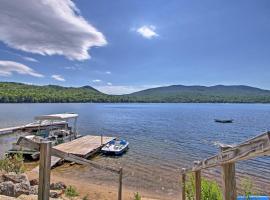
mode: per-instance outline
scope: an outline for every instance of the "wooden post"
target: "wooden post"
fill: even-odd
[[[186,200],[186,190],[185,185],[186,187],[186,174],[184,173],[182,173],[182,200]]]
[[[199,170],[197,171],[195,171],[195,200],[201,200],[201,171]]]
[[[74,131],[74,138],[77,138],[77,134],[78,136],[77,131],[77,117],[75,117],[74,122],[74,129],[73,127]]]
[[[223,199],[226,200],[236,200],[237,196],[236,189],[235,169],[235,163],[230,163],[222,165],[222,169],[223,189]]]
[[[119,173],[119,181],[118,196],[118,200],[122,200],[122,180],[123,170],[124,169],[120,168]]]
[[[103,145],[103,134],[101,134],[101,145]]]
[[[44,141],[40,143],[40,152],[39,177],[38,196],[38,200],[49,200],[50,186],[50,174],[51,156],[51,149],[52,145],[51,142],[45,141]]]

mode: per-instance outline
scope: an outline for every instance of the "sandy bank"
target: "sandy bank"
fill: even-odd
[[[87,195],[88,195],[89,199],[94,200],[117,200],[117,194],[118,188],[115,186],[111,186],[105,183],[103,184],[96,184],[89,182],[84,181],[86,180],[79,180],[75,177],[69,176],[71,177],[63,177],[57,172],[52,171],[51,174],[51,182],[57,182],[61,181],[65,183],[67,185],[71,185],[76,187],[79,193],[81,198]],[[153,194],[149,192],[144,191],[140,193],[142,197],[142,200],[164,200],[167,199],[156,194]],[[123,199],[126,200],[133,200],[134,198],[134,192],[138,192],[124,186],[123,187]],[[38,174],[37,173],[32,171],[28,171],[27,174],[30,180],[31,179],[38,178]]]

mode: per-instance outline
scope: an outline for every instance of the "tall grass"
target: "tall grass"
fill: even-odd
[[[79,196],[79,194],[76,188],[72,186],[68,186],[65,191],[65,196],[69,198],[73,198],[74,197]]]
[[[24,161],[23,154],[19,153],[18,153],[11,156],[6,155],[3,159],[0,160],[0,170],[4,171],[8,173],[11,172],[15,172],[16,174],[23,173],[25,170],[24,164],[23,159]]]
[[[216,182],[215,181],[211,181],[204,178],[202,178],[201,183],[201,193],[202,197],[201,200],[222,200],[222,192],[220,188]],[[194,175],[190,175],[189,177],[188,175],[188,180],[186,183],[186,196],[188,200],[194,200],[195,198],[195,180]]]

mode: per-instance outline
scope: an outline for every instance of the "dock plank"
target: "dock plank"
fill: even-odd
[[[77,139],[58,145],[52,148],[54,148],[63,151],[67,153],[70,153],[78,156],[85,157],[91,156],[91,153],[95,153],[95,152],[103,147],[103,145],[115,139],[115,137],[111,137],[103,136],[103,144],[101,144],[101,136],[86,135]]]

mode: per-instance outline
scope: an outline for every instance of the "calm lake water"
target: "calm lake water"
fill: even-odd
[[[195,160],[202,159],[215,154],[218,150],[214,144],[218,142],[231,144],[240,142],[246,139],[266,131],[270,129],[270,105],[262,104],[0,104],[0,127],[6,127],[31,122],[34,116],[44,114],[67,112],[75,112],[79,114],[78,126],[80,134],[84,135],[89,134],[97,135],[102,134],[106,135],[117,136],[126,139],[130,142],[130,149],[124,156],[117,158],[98,156],[94,161],[104,164],[115,166],[123,166],[125,172],[124,181],[128,187],[131,187],[138,191],[148,188],[157,193],[161,192],[165,193],[169,196],[177,195],[179,190],[179,172],[182,167],[187,167]],[[110,181],[113,183],[117,180],[114,176],[100,171],[79,166],[74,166],[64,165],[54,170],[66,175],[75,175],[84,179],[90,179],[99,183]],[[270,158],[261,158],[259,159],[242,162],[236,166],[238,171],[245,172],[257,177],[267,182],[270,177]],[[0,137],[0,153],[2,154],[10,147],[10,143],[17,137],[10,135]],[[235,121],[231,124],[222,124],[213,122],[215,118],[233,118]],[[215,170],[210,171],[214,174]]]

